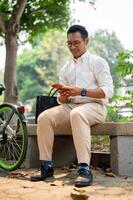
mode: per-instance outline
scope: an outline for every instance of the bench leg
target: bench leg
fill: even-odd
[[[26,157],[24,162],[22,166],[24,168],[38,168],[40,167],[39,154],[37,142],[37,140],[36,136],[29,136],[28,139],[28,145]]]
[[[129,176],[133,176],[133,137],[131,136],[111,136],[110,139],[110,144],[111,162],[111,168],[113,172],[119,175],[121,175],[125,176],[125,175]]]

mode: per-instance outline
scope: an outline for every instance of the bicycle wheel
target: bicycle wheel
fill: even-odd
[[[28,141],[27,131],[26,124],[23,119],[23,115],[12,105],[8,104],[3,104],[1,105],[0,106],[0,167],[8,171],[14,170],[20,166],[24,160],[26,154]]]

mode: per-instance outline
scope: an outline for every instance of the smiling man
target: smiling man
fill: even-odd
[[[54,172],[53,167],[52,156],[54,137],[54,132],[57,127],[59,131],[59,129],[64,127],[66,129],[71,130],[79,166],[78,175],[75,181],[75,186],[79,187],[90,186],[93,180],[93,177],[90,166],[91,150],[91,136],[90,127],[98,123],[104,122],[106,117],[106,107],[108,100],[113,94],[113,83],[108,64],[104,59],[98,56],[90,54],[87,50],[87,48],[89,41],[88,33],[85,27],[78,25],[73,25],[68,29],[67,34],[67,45],[69,49],[73,56],[72,60],[66,63],[61,70],[59,78],[59,83],[52,84],[54,85],[52,86],[58,89],[58,101],[61,105],[45,111],[40,114],[38,118],[37,132],[38,142],[41,164],[41,175],[31,177],[31,181],[37,181],[44,180],[48,177],[53,176]]]

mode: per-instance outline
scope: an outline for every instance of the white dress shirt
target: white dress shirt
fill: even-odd
[[[97,102],[101,104],[106,105],[108,101],[108,98],[111,98],[113,94],[113,83],[108,63],[102,58],[98,56],[90,54],[87,50],[82,56],[77,59],[73,59],[69,62],[64,65],[60,72],[59,80],[59,84],[60,83],[67,86],[72,86],[89,89],[93,89],[100,88],[104,91],[105,95],[105,98],[94,98],[90,97],[74,96],[70,97],[70,102],[75,103]]]

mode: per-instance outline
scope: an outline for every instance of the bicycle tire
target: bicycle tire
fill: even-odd
[[[16,169],[20,167],[25,158],[27,150],[28,143],[28,139],[26,123],[23,118],[24,117],[17,109],[14,105],[8,104],[4,104],[0,105],[0,168],[1,168],[7,171],[11,171]],[[8,120],[9,122],[4,131],[3,132],[3,128],[4,124],[8,122]],[[11,119],[9,120],[9,116]]]

